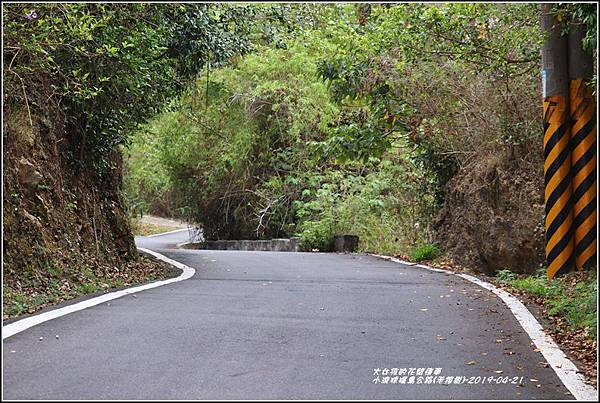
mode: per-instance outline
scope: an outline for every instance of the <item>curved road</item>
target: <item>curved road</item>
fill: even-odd
[[[178,250],[174,244],[187,240],[186,230],[168,235],[135,239],[138,245],[156,251],[196,269],[194,278],[127,296],[37,325],[4,340],[3,393],[5,399],[496,399],[574,399],[544,360],[508,309],[494,294],[458,277],[360,255],[265,252]],[[403,374],[412,368],[415,373],[421,368],[442,371],[433,383],[407,384],[387,371]],[[472,381],[502,377],[522,379],[522,384],[468,384]],[[466,383],[454,384],[458,376],[465,377]]]

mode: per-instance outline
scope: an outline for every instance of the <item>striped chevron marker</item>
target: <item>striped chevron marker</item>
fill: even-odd
[[[571,177],[570,136],[567,101],[564,97],[556,95],[547,97],[544,101],[544,151],[545,161],[544,165],[545,183],[546,217],[545,223],[546,233],[546,240],[547,274],[550,279],[571,270],[574,264],[572,224],[573,224],[573,214],[571,201],[572,189]]]
[[[580,269],[592,266],[596,263],[597,237],[596,233],[597,229],[596,224],[597,215],[596,202],[597,177],[596,162],[596,109],[592,89],[586,85],[582,79],[573,79],[570,83],[571,145],[571,153],[573,201],[573,224],[575,257],[576,267]]]

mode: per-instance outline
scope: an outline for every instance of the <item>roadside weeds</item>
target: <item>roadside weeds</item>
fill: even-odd
[[[83,296],[98,293],[107,293],[115,290],[145,283],[151,281],[170,278],[177,274],[175,269],[169,264],[141,255],[138,261],[112,266],[105,265],[82,270],[79,276],[50,279],[45,283],[23,285],[19,283],[5,283],[3,289],[3,321],[15,319],[36,313],[42,309],[48,307]]]

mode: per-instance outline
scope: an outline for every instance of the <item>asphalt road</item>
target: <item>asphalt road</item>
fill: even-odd
[[[3,373],[3,395],[7,399],[573,399],[551,368],[544,367],[545,359],[535,348],[512,314],[494,294],[456,276],[405,266],[366,255],[268,252],[176,250],[172,247],[187,236],[186,231],[164,236],[136,239],[137,243],[197,269],[193,278],[128,296],[43,323],[4,340]],[[387,375],[385,369],[403,374],[414,368],[441,368],[442,383],[400,384],[402,378],[391,377],[386,384],[377,382],[376,368],[381,382]],[[522,384],[474,383],[478,378],[522,378]],[[466,383],[453,384],[457,376],[466,377]],[[453,375],[452,385],[444,384]]]

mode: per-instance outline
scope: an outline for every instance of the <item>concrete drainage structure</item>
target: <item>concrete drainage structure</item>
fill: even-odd
[[[197,242],[190,242],[178,245],[179,247],[187,249],[225,250],[262,251],[270,251],[297,252],[301,251],[298,238],[279,238],[281,239],[263,240],[220,240]],[[336,236],[333,241],[333,252],[354,252],[358,246],[358,236],[352,235],[343,235],[341,236]]]
[[[195,243],[189,243],[181,245],[181,247],[189,249],[227,250],[261,251],[274,251],[297,252],[299,251],[299,243],[297,238],[293,238],[289,239],[256,240],[225,240],[207,241]]]

